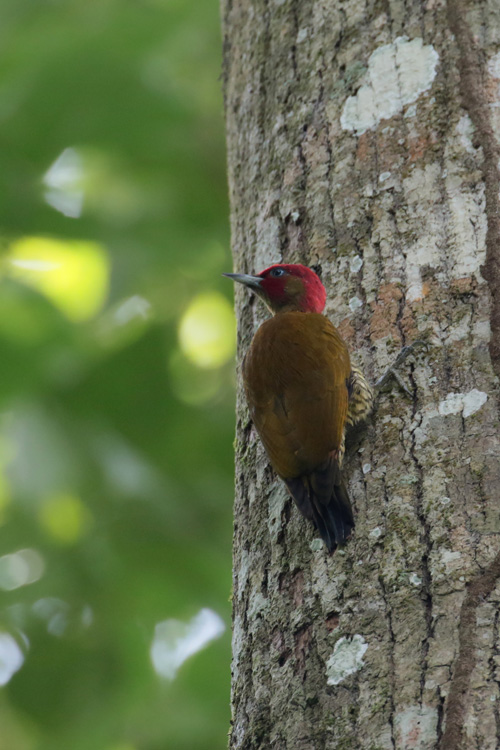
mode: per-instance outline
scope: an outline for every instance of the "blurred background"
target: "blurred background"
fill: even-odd
[[[214,750],[225,747],[229,722],[230,590],[233,480],[234,364],[235,327],[231,301],[232,285],[219,275],[230,267],[220,69],[219,11],[217,0],[1,0],[0,19],[0,750]]]

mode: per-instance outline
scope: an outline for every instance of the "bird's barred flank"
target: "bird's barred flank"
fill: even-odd
[[[348,426],[352,426],[368,417],[373,407],[374,401],[374,394],[373,390],[363,374],[357,366],[351,365],[351,373],[348,387],[349,393],[349,402],[346,422]]]

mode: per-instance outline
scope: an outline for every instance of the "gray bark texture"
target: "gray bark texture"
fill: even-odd
[[[407,343],[424,338],[430,345],[409,358],[400,371],[412,394],[410,399],[395,387],[382,395],[362,441],[346,460],[346,476],[355,511],[356,529],[347,546],[330,557],[271,470],[248,414],[239,377],[234,555],[233,717],[231,749],[321,750],[500,749],[500,506],[498,388],[500,369],[500,222],[499,218],[500,60],[500,3],[496,0],[379,0],[223,0],[224,78],[234,266],[238,272],[258,272],[274,262],[300,262],[319,268],[328,293],[326,312],[348,343],[352,358],[374,382]],[[268,313],[242,288],[236,288],[240,362],[253,334]]]

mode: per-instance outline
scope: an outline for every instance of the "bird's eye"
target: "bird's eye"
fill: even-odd
[[[283,275],[284,275],[285,271],[281,268],[275,268],[270,271],[270,275],[273,277],[279,277]]]

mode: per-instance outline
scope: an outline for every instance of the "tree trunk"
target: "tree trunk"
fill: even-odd
[[[477,748],[489,750],[500,747],[500,653],[499,648],[500,506],[498,394],[500,367],[500,225],[499,221],[500,47],[500,6],[494,0],[465,3],[458,0],[360,2],[356,0],[225,0],[223,7],[225,50],[224,72],[234,264],[237,271],[256,272],[275,262],[301,262],[319,269],[329,296],[326,312],[349,344],[352,358],[374,382],[406,343],[425,338],[430,345],[407,360],[401,371],[413,398],[395,388],[381,396],[362,442],[346,461],[346,476],[355,511],[356,530],[346,547],[330,557],[271,470],[249,418],[240,383],[238,390],[237,451],[234,556],[234,632],[232,748],[407,750]],[[243,288],[236,288],[240,360],[266,312]]]

